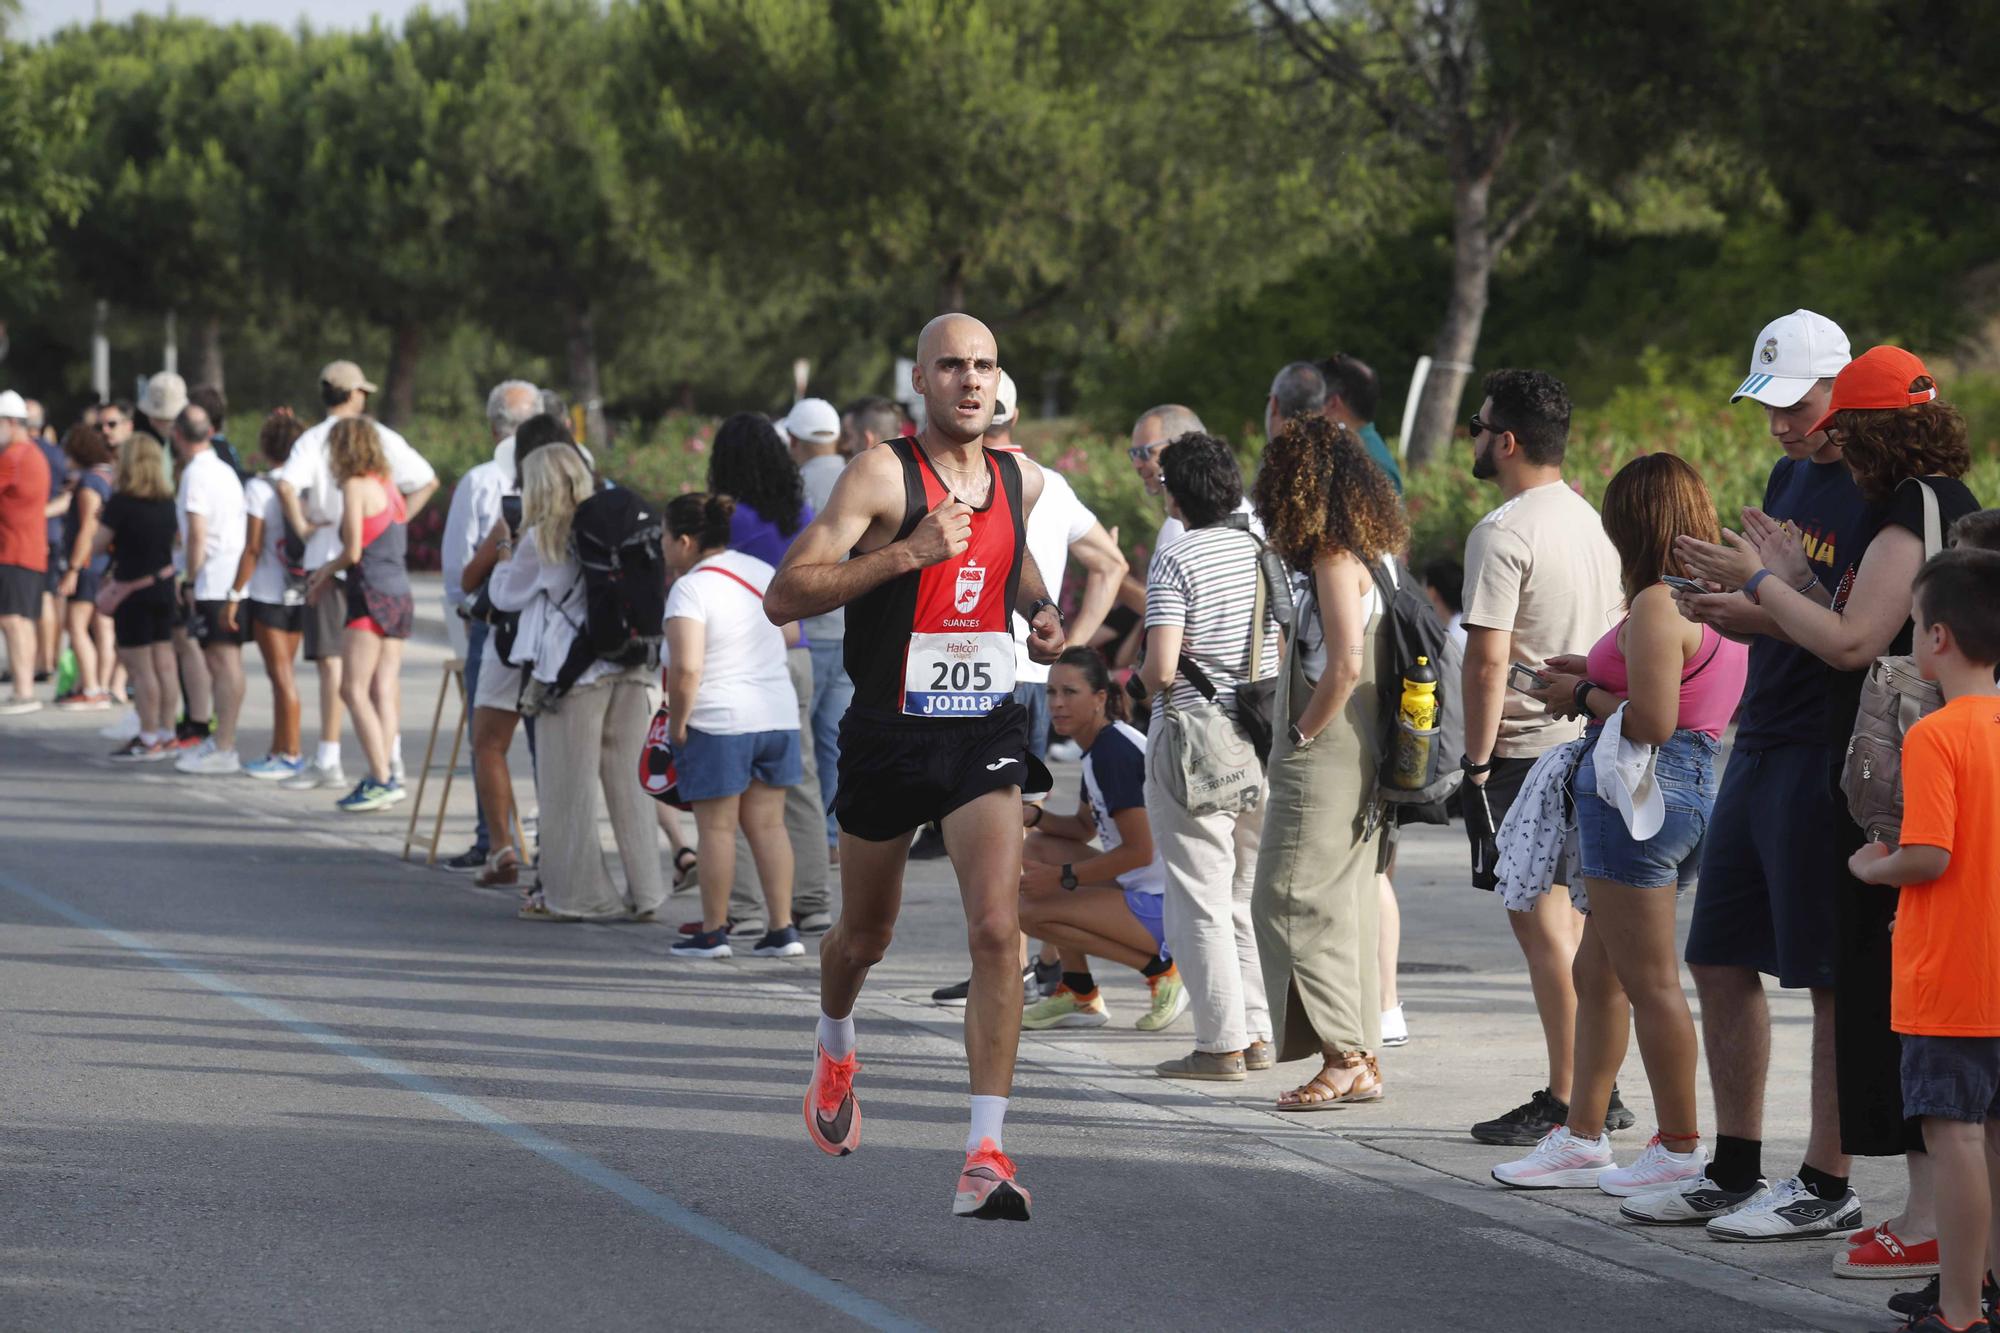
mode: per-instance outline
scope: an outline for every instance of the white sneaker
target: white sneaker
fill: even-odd
[[[1658,1192],[1630,1198],[1620,1208],[1620,1217],[1635,1223],[1666,1226],[1700,1224],[1731,1213],[1763,1196],[1768,1184],[1760,1178],[1752,1188],[1740,1191],[1726,1189],[1709,1178],[1705,1173]]]
[[[141,729],[140,720],[136,711],[128,708],[116,719],[100,728],[99,736],[116,741],[128,741],[138,735]]]
[[[1628,1167],[1608,1169],[1599,1176],[1598,1187],[1605,1194],[1622,1198],[1654,1194],[1693,1179],[1703,1178],[1707,1159],[1705,1148],[1699,1145],[1684,1154],[1667,1150],[1659,1135],[1655,1133],[1637,1159]]]
[[[195,749],[182,753],[175,762],[176,770],[183,773],[202,775],[228,775],[240,772],[242,767],[237,750],[221,750],[212,738],[205,740]]]
[[[0,699],[0,716],[24,715],[40,711],[44,705],[38,698],[30,697],[26,698],[12,698]]]
[[[1616,1164],[1608,1134],[1602,1133],[1593,1141],[1574,1137],[1566,1126],[1559,1126],[1543,1137],[1526,1157],[1496,1166],[1491,1173],[1496,1181],[1509,1187],[1526,1189],[1589,1188],[1596,1186],[1602,1173]]]
[[[1381,1045],[1385,1047],[1406,1045],[1409,1039],[1409,1033],[1403,1007],[1399,1004],[1393,1008],[1382,1012],[1380,1021]]]
[[[1711,1238],[1724,1241],[1757,1242],[1819,1238],[1860,1228],[1863,1213],[1857,1195],[1850,1188],[1841,1200],[1824,1200],[1815,1195],[1796,1176],[1780,1181],[1735,1211],[1707,1222],[1706,1231]]]
[[[337,761],[331,765],[323,766],[316,762],[309,764],[295,776],[280,780],[279,785],[282,790],[307,791],[325,787],[338,789],[347,786],[343,769]]]

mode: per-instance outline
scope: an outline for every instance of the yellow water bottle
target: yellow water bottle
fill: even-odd
[[[1432,754],[1437,734],[1438,712],[1438,675],[1425,656],[1418,656],[1409,674],[1404,677],[1396,731],[1395,786],[1405,790],[1417,790],[1426,786],[1431,776]]]

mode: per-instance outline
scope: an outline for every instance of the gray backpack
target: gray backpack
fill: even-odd
[[[1850,813],[1869,840],[1895,846],[1899,841],[1904,802],[1900,763],[1904,737],[1916,721],[1943,706],[1940,686],[1922,678],[1911,655],[1880,656],[1869,669],[1845,757],[1840,783]],[[1923,491],[1926,563],[1942,550],[1942,527],[1937,496],[1927,482],[1917,479]]]

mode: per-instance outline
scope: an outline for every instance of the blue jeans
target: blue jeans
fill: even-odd
[[[467,646],[464,661],[465,688],[468,700],[476,698],[480,666],[483,656],[483,649],[491,629],[487,623],[477,620],[465,620]],[[475,804],[476,818],[474,842],[471,851],[484,856],[490,852],[490,835],[482,802],[477,799],[475,781]],[[456,615],[456,609],[447,609],[447,615]]]
[[[1593,752],[1587,751],[1575,774],[1574,787],[1582,876],[1642,888],[1685,886],[1694,880],[1717,789],[1715,762],[1719,742],[1703,733],[1678,729],[1657,752],[1654,771],[1666,814],[1662,828],[1652,837],[1641,842],[1633,837],[1618,810],[1598,796]],[[1599,729],[1593,728],[1587,733],[1594,745]]]
[[[837,841],[838,825],[831,813],[837,788],[839,753],[839,726],[853,699],[854,687],[844,668],[842,640],[835,639],[828,642],[814,641],[809,648],[813,672],[813,690],[810,709],[810,721],[815,749],[815,763],[823,800],[828,811],[826,822],[829,843]]]
[[[1047,755],[1050,719],[1047,703],[1047,687],[1045,682],[1018,682],[1014,690],[1014,698],[1028,713],[1028,749],[1038,759],[1045,759]]]

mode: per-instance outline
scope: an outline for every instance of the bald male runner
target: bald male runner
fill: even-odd
[[[926,403],[926,426],[916,439],[894,439],[856,456],[841,475],[824,510],[795,540],[765,595],[766,615],[779,624],[847,607],[844,661],[856,693],[841,725],[836,814],[840,827],[841,914],[821,943],[821,998],[814,1072],[802,1106],[810,1137],[825,1153],[844,1156],[858,1147],[861,1115],[851,1087],[858,1066],[852,1010],[869,969],[885,955],[899,911],[911,833],[937,819],[961,889],[972,967],[964,1030],[971,1080],[971,1122],[953,1212],[964,1217],[1026,1221],[1031,1200],[1002,1151],[1002,1128],[1018,1045],[1022,999],[1017,908],[1022,851],[1020,793],[1049,789],[1049,774],[1029,751],[1026,712],[1015,700],[1011,613],[1017,608],[1029,623],[1028,653],[1036,662],[1053,662],[1066,645],[1062,620],[1025,545],[1026,518],[1043,490],[1041,470],[1025,457],[984,448],[1000,374],[995,339],[982,322],[952,313],[930,321],[920,336],[912,383]]]

